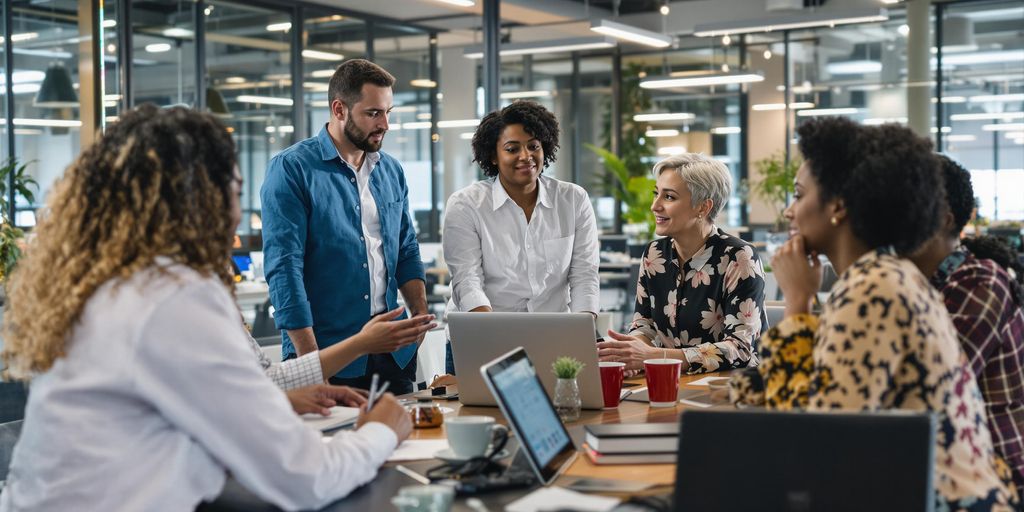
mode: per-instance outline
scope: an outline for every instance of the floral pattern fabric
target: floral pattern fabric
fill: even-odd
[[[644,253],[637,286],[636,310],[629,334],[644,336],[660,347],[681,348],[689,366],[688,373],[699,373],[757,365],[757,357],[752,345],[768,322],[764,308],[764,271],[753,246],[716,228],[703,246],[686,262],[680,262],[671,239],[664,238],[653,241]]]
[[[937,414],[935,465],[936,510],[1011,510],[1021,505],[1007,465],[996,453],[986,422],[985,405],[973,374],[964,357],[942,299],[913,264],[886,249],[869,252],[852,265],[835,284],[821,316],[793,315],[768,331],[760,342],[761,365],[756,369],[762,379],[764,403],[770,409],[805,409],[813,411],[874,411],[887,410],[930,411]],[[747,385],[746,391],[757,389],[757,385]],[[735,386],[733,392],[743,392],[743,387]]]

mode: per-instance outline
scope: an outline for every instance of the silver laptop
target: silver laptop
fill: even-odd
[[[553,397],[556,379],[550,365],[560,356],[574,357],[586,365],[577,380],[584,409],[603,409],[603,401],[597,355],[593,317],[587,313],[516,313],[453,312],[448,314],[449,333],[457,376],[460,401],[463,405],[478,406],[496,406],[496,401],[479,373],[482,366],[518,347],[523,347],[536,365],[538,374],[549,397]]]

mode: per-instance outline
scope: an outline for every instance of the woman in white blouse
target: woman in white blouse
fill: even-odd
[[[553,114],[534,101],[518,101],[487,115],[481,122],[472,140],[474,159],[489,179],[477,182],[453,194],[447,202],[442,237],[444,256],[451,274],[452,297],[447,311],[596,312],[599,306],[598,243],[595,216],[588,195],[582,187],[542,175],[543,169],[553,162],[558,148],[558,123]]]
[[[128,111],[73,163],[52,193],[25,258],[9,280],[10,305],[4,324],[4,360],[12,377],[32,380],[25,419],[0,501],[0,511],[30,510],[189,511],[220,494],[228,473],[257,496],[288,510],[319,508],[373,479],[378,468],[412,429],[408,415],[394,397],[386,394],[371,411],[361,413],[356,430],[337,434],[327,444],[293,412],[284,393],[267,378],[252,354],[232,296],[229,262],[233,232],[240,219],[239,198],[241,187],[232,139],[215,117],[182,108],[161,109],[149,104]]]

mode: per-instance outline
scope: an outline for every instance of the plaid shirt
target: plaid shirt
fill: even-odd
[[[984,396],[994,445],[1013,469],[1013,477],[1018,489],[1024,488],[1024,309],[1012,299],[1010,276],[992,260],[976,258],[963,247],[958,247],[942,263],[930,282],[940,291],[958,333],[961,344]]]

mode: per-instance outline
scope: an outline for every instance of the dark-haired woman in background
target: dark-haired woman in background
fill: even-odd
[[[987,424],[984,402],[972,372],[966,362],[940,295],[911,262],[899,256],[915,250],[937,230],[943,190],[929,142],[903,127],[892,125],[864,127],[842,117],[809,121],[798,129],[800,147],[805,159],[796,177],[794,200],[786,212],[792,236],[771,261],[785,298],[786,318],[762,337],[759,372],[765,384],[765,404],[771,409],[790,409],[866,411],[901,410],[936,413],[935,485],[937,510],[1008,510],[1019,503],[1006,463],[995,453]],[[820,316],[811,315],[811,302],[822,280],[818,254],[826,254],[839,275]]]
[[[974,194],[969,172],[947,156],[939,155],[948,208],[942,216],[939,231],[910,258],[940,293],[958,334],[961,346],[977,379],[986,407],[989,427],[996,450],[1010,464],[1017,488],[1024,488],[1024,317],[1019,286],[1000,265],[982,255],[974,254],[961,245],[959,236],[974,210]]]
[[[558,123],[553,114],[535,101],[517,101],[484,117],[472,140],[474,158],[488,178],[454,193],[447,202],[442,237],[444,256],[451,274],[452,297],[447,311],[597,312],[599,304],[598,254],[599,250],[595,217],[587,192],[580,186],[543,175],[543,169],[555,160],[558,143]]]

